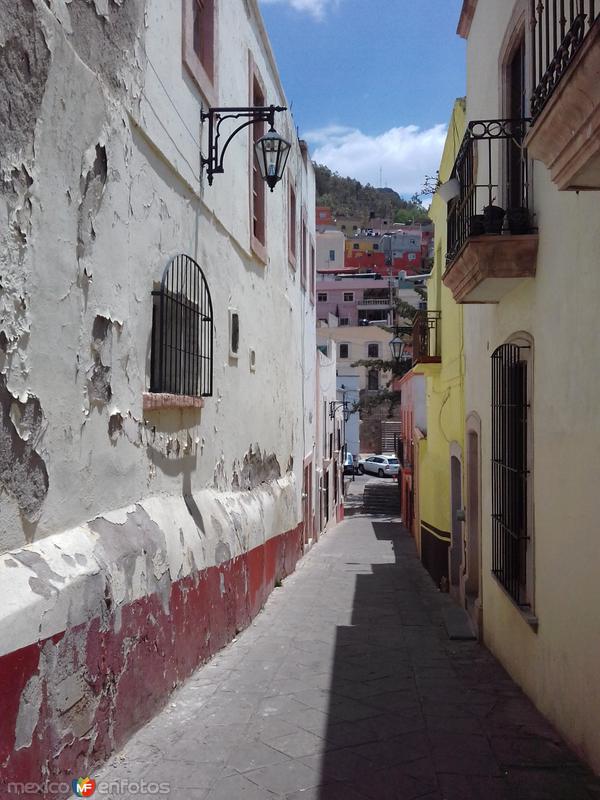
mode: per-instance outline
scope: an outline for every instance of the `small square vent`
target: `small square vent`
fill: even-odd
[[[240,334],[239,323],[239,314],[237,309],[229,308],[229,358],[237,360],[239,355]]]

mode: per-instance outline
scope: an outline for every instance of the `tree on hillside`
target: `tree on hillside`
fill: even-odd
[[[391,188],[376,188],[369,184],[365,185],[354,179],[348,177],[344,178],[322,165],[315,164],[317,205],[331,208],[334,216],[338,217],[361,218],[366,226],[371,216],[397,221],[395,216],[401,211],[407,211],[406,221],[422,221],[427,219],[427,213],[420,203],[416,194],[410,201],[402,198]]]

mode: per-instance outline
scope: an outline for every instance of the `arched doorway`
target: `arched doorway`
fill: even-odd
[[[462,512],[462,464],[460,456],[460,448],[454,444],[451,448],[451,468],[450,472],[451,480],[450,492],[451,508],[451,544],[449,552],[449,579],[451,592],[456,596],[460,595],[461,583],[461,564],[463,560],[463,527],[459,512]]]
[[[466,433],[466,510],[464,586],[461,599],[466,609],[477,628],[481,639],[483,622],[482,607],[482,553],[481,530],[481,420],[477,414],[473,413],[467,418]]]

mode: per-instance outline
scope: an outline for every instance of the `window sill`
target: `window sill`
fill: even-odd
[[[189,74],[210,108],[218,105],[217,78],[217,60],[213,59],[212,65],[214,74],[210,75],[194,49],[193,34],[194,25],[193,0],[185,0],[182,17],[183,31],[182,36],[183,62]],[[218,32],[218,16],[215,12],[212,36],[213,42],[217,42]]]
[[[195,396],[179,395],[167,393],[159,393],[145,392],[143,395],[143,411],[153,411],[167,409],[200,409],[204,407],[204,398]]]
[[[263,244],[258,238],[251,234],[251,248],[252,252],[256,257],[260,261],[265,265],[267,264],[267,253],[266,244]]]
[[[491,575],[496,584],[504,595],[519,614],[525,623],[531,628],[534,633],[538,633],[539,620],[537,616],[531,612],[518,605],[492,571]]]

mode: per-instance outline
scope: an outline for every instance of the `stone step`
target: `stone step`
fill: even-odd
[[[396,495],[395,497],[365,497],[364,500],[365,503],[386,504],[392,504],[400,502],[400,498]]]
[[[477,639],[471,619],[465,610],[458,606],[451,605],[441,611],[449,639],[452,640],[465,641]]]
[[[388,484],[384,484],[377,482],[372,482],[365,485],[363,496],[363,507],[366,513],[383,514],[390,516],[400,516],[400,501],[397,483],[392,481]]]

